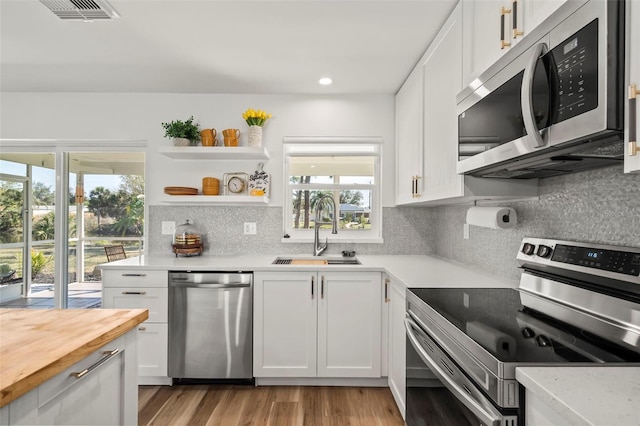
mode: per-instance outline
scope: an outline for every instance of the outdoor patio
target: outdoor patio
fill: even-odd
[[[68,297],[68,308],[72,309],[101,308],[101,301],[102,283],[97,281],[92,282],[74,283],[69,284]],[[30,297],[22,297],[2,303],[0,303],[0,308],[18,308],[41,309],[49,309],[54,308],[54,297],[53,284],[32,284],[32,291]]]

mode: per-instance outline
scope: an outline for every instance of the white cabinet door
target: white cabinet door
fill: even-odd
[[[139,384],[146,385],[169,384],[170,380],[167,375],[168,331],[168,271],[150,271],[135,269],[129,270],[104,270],[103,277],[102,307],[116,309],[149,309],[149,319],[138,327],[140,334],[139,340],[138,359]]]
[[[637,94],[635,99],[636,107],[636,113],[634,117],[630,112],[629,107],[632,100],[627,100],[626,110],[625,147],[625,161],[624,168],[626,173],[635,172],[640,172],[640,144],[638,140],[638,128],[640,128],[640,116],[638,104],[638,98],[640,98],[640,6],[638,1],[626,1],[627,9],[627,18],[626,22],[628,47],[627,48],[628,55],[627,61],[629,81],[627,90],[631,92],[630,85],[635,85]],[[630,138],[629,128],[633,121],[635,125],[636,131],[635,138]],[[631,156],[633,145],[635,153]]]
[[[434,200],[463,196],[463,177],[456,172],[458,156],[458,126],[456,108],[456,95],[461,90],[462,80],[461,72],[462,60],[462,15],[460,5],[454,10],[438,34],[429,48],[422,66],[423,71],[424,105],[424,158],[423,201]]]
[[[531,32],[536,27],[542,23],[546,18],[550,16],[561,6],[569,0],[518,0],[513,2],[517,4],[518,14],[517,18],[518,24],[518,28],[522,30],[525,35]]]
[[[464,27],[463,42],[463,81],[465,86],[487,69],[508,50],[509,46],[501,47],[501,8],[510,6],[510,2],[503,0],[461,0]],[[505,14],[504,35],[506,43],[511,43],[512,39],[511,34],[512,23],[510,14]]]
[[[137,398],[138,400],[136,365],[136,329],[108,344],[66,370],[45,382],[9,405],[9,421],[2,424],[63,425],[98,425],[137,424]],[[80,377],[75,377],[74,373],[84,371],[88,371]]]
[[[405,287],[402,283],[392,280],[390,285],[389,302],[389,356],[388,379],[389,387],[403,418],[405,418],[406,402],[406,374],[405,370],[406,364],[406,346],[404,321],[406,309],[406,291]]]
[[[318,291],[315,272],[255,272],[254,277],[254,347],[253,368],[255,377],[316,377],[317,329],[317,303]]]
[[[167,369],[168,363],[167,359],[168,353],[168,325],[165,323],[152,323],[147,321],[138,326],[139,355],[138,360],[138,372],[139,376],[167,376]]]
[[[396,204],[409,204],[419,199],[422,173],[422,115],[423,110],[422,69],[417,66],[409,76],[396,96]]]
[[[381,337],[381,306],[382,290],[380,273],[372,272],[320,272],[318,276],[320,286],[318,304],[318,377],[380,377]]]

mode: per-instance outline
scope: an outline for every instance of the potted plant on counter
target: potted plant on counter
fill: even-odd
[[[168,123],[163,122],[162,126],[165,130],[165,137],[173,139],[174,145],[179,146],[196,145],[200,137],[198,124],[194,122],[194,117],[192,116],[185,121],[179,120],[172,121]]]

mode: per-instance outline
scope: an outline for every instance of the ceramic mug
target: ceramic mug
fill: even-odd
[[[222,131],[224,138],[224,145],[227,146],[238,146],[238,143],[240,135],[240,130],[238,129],[226,129]]]
[[[217,145],[217,141],[216,139],[217,133],[216,129],[212,128],[213,129],[204,129],[200,132],[202,144],[202,146],[215,146]]]

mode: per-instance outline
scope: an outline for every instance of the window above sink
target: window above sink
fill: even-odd
[[[338,206],[338,234],[330,234],[331,225],[321,225],[321,239],[328,237],[330,241],[371,242],[382,243],[382,221],[380,169],[382,150],[382,138],[376,137],[284,137],[285,182],[284,219],[284,234],[288,236],[280,241],[285,242],[313,242],[315,209],[316,200],[325,195],[332,196]],[[333,221],[332,212],[328,211],[324,216],[324,223]]]

